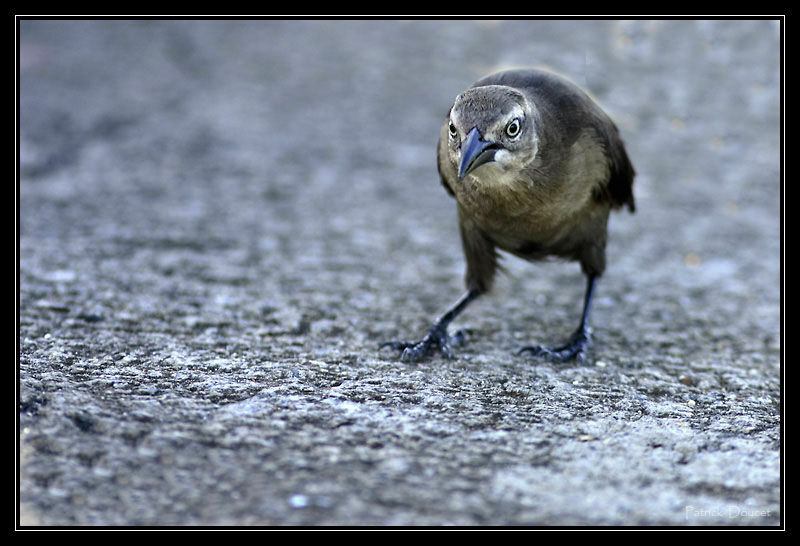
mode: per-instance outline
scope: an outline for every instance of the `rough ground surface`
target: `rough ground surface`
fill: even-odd
[[[19,349],[20,520],[27,525],[774,525],[780,524],[781,354],[779,28],[777,21],[426,21],[20,22]],[[463,264],[452,199],[440,188],[434,157],[440,123],[454,96],[490,70],[518,65],[547,65],[586,85],[618,122],[637,170],[637,213],[612,216],[607,270],[593,311],[594,346],[583,364],[558,365],[512,354],[523,344],[561,341],[576,326],[584,283],[577,264],[528,264],[507,256],[508,274],[453,325],[471,333],[453,361],[437,357],[412,366],[376,346],[383,340],[418,336],[462,291]]]

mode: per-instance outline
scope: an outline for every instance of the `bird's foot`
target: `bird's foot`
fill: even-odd
[[[563,345],[555,347],[539,346],[526,346],[517,351],[518,356],[524,353],[530,353],[536,356],[548,358],[557,362],[565,362],[576,359],[582,362],[584,361],[586,349],[591,345],[591,331],[587,328],[583,328],[573,333],[569,340]]]
[[[450,348],[454,344],[458,345],[464,342],[466,335],[464,331],[460,330],[456,332],[451,336],[447,333],[446,327],[439,324],[435,324],[424,337],[417,341],[391,341],[382,343],[378,348],[390,347],[395,350],[402,351],[401,360],[410,362],[414,362],[420,360],[431,353],[438,348],[441,353],[447,358],[453,358],[453,354]]]

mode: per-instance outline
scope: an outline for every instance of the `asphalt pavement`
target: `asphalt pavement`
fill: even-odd
[[[782,202],[781,197],[781,26],[778,20],[460,20],[240,20],[206,21],[21,20],[19,25],[18,348],[19,524],[26,526],[775,526],[781,523]],[[610,221],[607,271],[598,286],[592,321],[594,343],[584,362],[561,364],[514,354],[522,345],[563,340],[578,323],[584,280],[575,263],[526,263],[508,255],[494,293],[477,301],[452,325],[468,332],[455,357],[404,363],[380,341],[418,336],[462,293],[464,268],[453,200],[440,185],[434,156],[440,125],[455,96],[490,71],[517,66],[548,66],[587,88],[617,122],[636,170],[636,214],[615,213]]]

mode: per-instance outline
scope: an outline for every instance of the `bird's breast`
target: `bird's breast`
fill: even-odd
[[[499,221],[528,213],[533,204],[530,185],[517,173],[502,170],[494,165],[489,164],[481,167],[476,173],[471,173],[457,183],[456,196],[459,202],[469,210],[477,218]]]
[[[567,200],[555,198],[558,188],[546,183],[538,184],[529,177],[522,176],[486,165],[457,183],[455,190],[456,198],[465,214],[502,249],[518,254],[532,255],[547,252],[565,245],[573,229],[576,216],[580,216],[580,211],[585,205],[585,199]]]
[[[501,170],[493,165],[488,165],[480,168],[477,173],[471,174],[458,182],[455,192],[458,202],[476,222],[487,232],[513,232],[520,229],[531,230],[529,223],[538,219],[538,223],[544,227],[551,222],[547,218],[546,196],[528,180],[516,173]]]

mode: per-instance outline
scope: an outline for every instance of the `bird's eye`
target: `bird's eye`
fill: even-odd
[[[509,137],[513,138],[519,135],[521,130],[521,126],[519,118],[515,118],[507,125],[506,129],[506,133]]]
[[[454,139],[457,135],[457,130],[455,126],[451,120],[449,123],[448,131],[449,129],[449,135]]]

